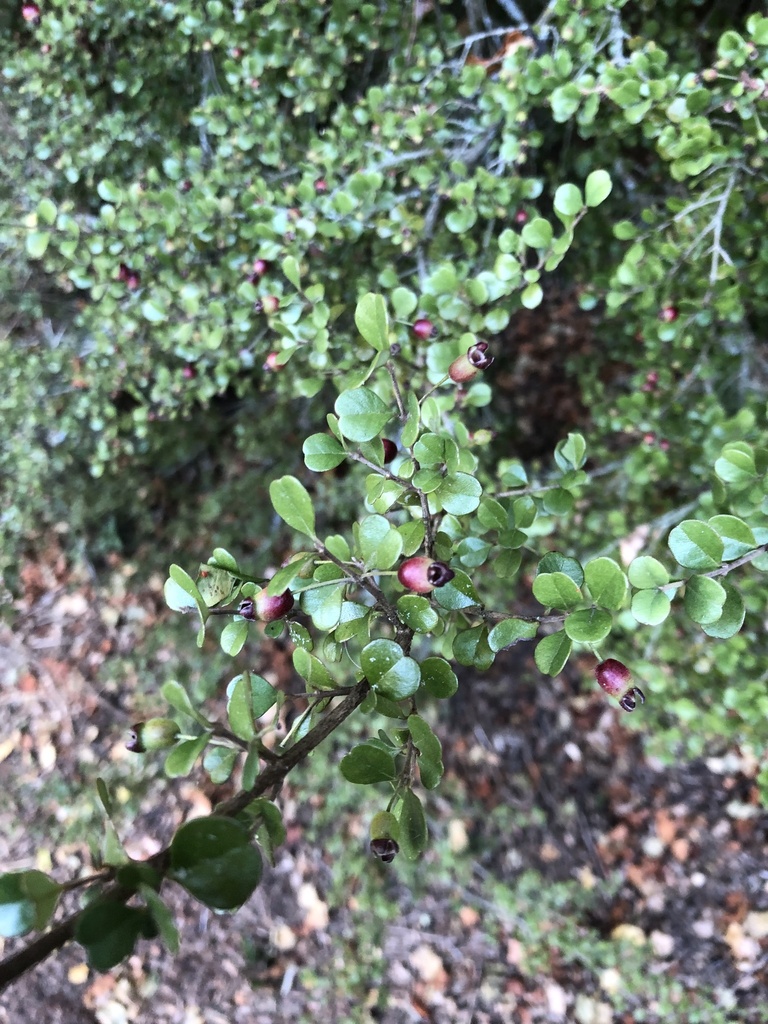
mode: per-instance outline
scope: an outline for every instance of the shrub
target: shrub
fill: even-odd
[[[197,572],[172,565],[165,592],[170,607],[199,616],[201,645],[213,616],[227,616],[218,642],[235,658],[252,630],[288,635],[309,704],[277,751],[266,744],[262,718],[286,697],[244,669],[228,685],[226,722],[214,721],[173,681],[161,689],[173,711],[194,723],[194,734],[171,738],[165,766],[171,778],[189,773],[199,757],[216,783],[237,775],[240,791],[210,817],[183,825],[168,848],[144,864],[130,863],[111,837],[94,898],[70,928],[99,968],[127,957],[138,937],[160,931],[173,948],[176,931],[158,892],[172,878],[208,906],[232,910],[259,882],[262,861],[283,838],[279,810],[269,799],[291,769],[355,710],[388,722],[345,755],[340,770],[350,784],[385,786],[372,838],[377,855],[418,857],[428,839],[419,787],[434,789],[442,774],[441,746],[421,712],[428,699],[449,699],[458,685],[453,663],[486,671],[500,650],[533,639],[539,671],[556,676],[572,657],[627,663],[649,700],[640,713],[670,756],[719,736],[765,750],[764,645],[756,640],[768,539],[763,355],[768,251],[751,226],[764,220],[766,135],[760,119],[768,54],[768,18],[754,12],[738,31],[717,21],[679,41],[672,26],[694,22],[697,5],[645,5],[552,3],[533,29],[507,24],[471,35],[449,4],[404,20],[401,4],[270,2],[236,10],[222,4],[51,2],[37,26],[19,22],[4,49],[3,104],[17,126],[10,155],[26,186],[4,194],[5,282],[14,287],[31,271],[72,303],[65,334],[32,340],[18,328],[2,342],[10,388],[4,410],[15,431],[4,469],[6,537],[21,537],[35,515],[62,516],[75,470],[86,465],[105,506],[133,472],[161,461],[169,439],[201,426],[220,399],[244,403],[234,437],[243,452],[270,468],[270,506],[289,531],[292,555],[271,579],[218,544]],[[599,365],[580,370],[595,438],[568,432],[547,465],[529,466],[494,447],[493,365],[514,343],[514,313],[537,307],[552,280],[577,291],[583,308],[605,312]],[[0,879],[9,934],[42,928],[53,912],[60,886],[36,871]],[[290,593],[271,622],[255,627],[259,604]],[[43,312],[42,293],[21,310],[29,319]],[[233,515],[230,546],[247,547]]]

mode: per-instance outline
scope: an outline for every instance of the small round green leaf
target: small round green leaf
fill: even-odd
[[[482,492],[482,485],[475,477],[465,473],[459,472],[446,477],[443,481],[433,492],[433,500],[445,511],[453,515],[467,515],[477,510]]]
[[[724,482],[739,487],[747,486],[753,482],[757,476],[754,454],[751,448],[744,443],[734,443],[724,446],[720,457],[716,461],[714,467],[716,475]]]
[[[248,633],[248,623],[245,619],[238,618],[226,625],[222,631],[220,639],[220,645],[222,650],[230,656],[235,657],[242,649],[247,639]]]
[[[743,624],[745,616],[744,604],[740,594],[731,584],[725,582],[721,584],[726,593],[726,596],[721,615],[715,622],[702,625],[703,631],[710,637],[720,639],[727,639],[739,632]]]
[[[569,575],[559,572],[539,573],[533,581],[533,593],[537,600],[547,608],[572,608],[583,601],[583,596],[580,589]]]
[[[516,618],[510,618],[499,623],[488,633],[488,644],[492,651],[497,652],[512,646],[522,641],[532,639],[538,631],[538,623]]]
[[[522,238],[526,245],[535,248],[546,248],[551,244],[553,237],[552,227],[548,221],[540,217],[536,217],[523,226],[521,233]]]
[[[435,589],[433,593],[433,598],[438,605],[448,610],[459,610],[480,604],[480,599],[471,580],[468,575],[460,570],[457,570],[453,579],[443,586]]]
[[[716,622],[721,616],[726,597],[726,592],[722,584],[714,579],[704,576],[693,576],[686,582],[684,602],[685,610],[692,620],[702,625]]]
[[[662,591],[651,589],[647,589],[638,592],[633,597],[631,607],[632,614],[638,622],[647,625],[654,626],[659,624],[665,620],[669,614],[671,605],[670,598]]]
[[[26,252],[31,259],[41,259],[48,247],[51,236],[51,232],[39,231],[32,231],[26,235]]]
[[[455,636],[452,647],[453,656],[459,664],[475,668],[479,671],[485,671],[494,663],[495,655],[488,643],[488,630],[485,623],[459,632]]]
[[[315,472],[324,472],[334,469],[345,460],[346,454],[341,444],[333,435],[318,433],[312,435],[305,440],[303,444],[304,461],[308,468]]]
[[[396,527],[391,524],[388,519],[380,515],[371,515],[364,518],[358,526],[358,542],[366,569],[388,569],[398,561],[402,552],[403,540]]]
[[[559,186],[555,192],[554,201],[554,208],[557,213],[567,218],[576,216],[582,209],[584,204],[580,189],[575,184],[567,183]]]
[[[572,648],[572,641],[563,629],[555,633],[545,637],[537,644],[534,654],[536,664],[540,671],[551,676],[556,676],[562,671],[570,655]]]
[[[438,657],[430,657],[421,662],[420,668],[422,681],[427,691],[431,696],[441,699],[445,699],[454,695],[458,688],[458,681],[456,675],[447,661]]]
[[[335,411],[339,419],[339,427],[344,436],[353,441],[359,442],[370,441],[379,434],[391,417],[392,411],[376,393],[365,387],[362,387],[343,392],[335,402]]]
[[[227,714],[230,728],[236,736],[248,742],[252,741],[256,736],[254,724],[249,673],[244,673],[234,678],[227,687]]]
[[[590,173],[586,179],[585,188],[585,199],[587,207],[595,207],[601,204],[608,196],[612,190],[612,184],[610,176],[607,171],[599,169]]]
[[[633,587],[640,589],[650,589],[663,586],[669,583],[670,577],[668,572],[661,562],[650,556],[639,556],[630,563],[628,570],[628,578]]]
[[[565,620],[563,628],[572,641],[583,643],[599,643],[610,633],[612,622],[612,617],[608,612],[601,609],[585,609],[571,613]]]
[[[419,753],[418,760],[421,781],[425,788],[433,789],[439,784],[444,772],[441,743],[424,719],[414,713],[408,719],[407,723],[413,742]]]
[[[731,561],[741,557],[758,546],[755,536],[749,526],[736,516],[728,515],[715,515],[708,520],[708,525],[715,529],[723,541],[724,545],[723,561]]]
[[[398,599],[397,604],[398,615],[408,627],[419,633],[429,633],[434,629],[439,620],[439,615],[426,598],[418,595],[404,595]]]
[[[585,578],[582,566],[576,559],[556,551],[546,554],[538,564],[538,574],[559,572],[569,576],[578,587],[582,586]],[[521,529],[526,528],[517,523]]]
[[[608,557],[601,557],[588,562],[584,567],[586,583],[595,603],[601,607],[611,610],[618,610],[624,602],[628,588],[627,578],[618,563]]]
[[[180,742],[169,752],[165,760],[164,769],[166,775],[170,778],[184,777],[190,773],[197,759],[206,746],[212,733],[206,732],[195,738]]]
[[[686,520],[672,530],[668,539],[668,545],[673,555],[682,566],[696,570],[709,570],[719,567],[723,559],[724,544],[717,532],[710,526],[698,520]]]

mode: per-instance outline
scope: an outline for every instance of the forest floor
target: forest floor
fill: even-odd
[[[665,766],[643,755],[641,708],[631,720],[576,676],[542,681],[518,647],[481,678],[464,671],[459,692],[435,721],[447,764],[444,784],[426,799],[432,842],[422,862],[373,862],[366,851],[370,795],[342,782],[336,764],[350,736],[333,737],[279,797],[289,835],[252,899],[233,916],[211,914],[178,889],[166,892],[181,927],[181,952],[174,958],[158,940],[141,941],[130,961],[103,975],[91,971],[74,943],[21,978],[0,1001],[0,1024],[129,1024],[302,1024],[316,1021],[331,1024],[532,1024],[536,1022],[725,1024],[768,1020],[768,837],[755,786],[755,766],[733,749],[697,762]],[[62,881],[90,871],[103,828],[95,793],[95,777],[104,776],[122,810],[123,834],[130,855],[143,859],[161,847],[182,820],[208,811],[228,790],[211,786],[197,769],[187,780],[163,781],[160,757],[129,755],[121,735],[133,718],[164,711],[156,691],[169,671],[186,673],[186,683],[221,691],[219,662],[207,651],[209,669],[179,665],[179,650],[194,647],[189,622],[174,622],[162,605],[162,577],[142,578],[135,565],[115,559],[103,580],[69,563],[53,544],[23,567],[13,625],[0,626],[0,704],[4,726],[0,743],[0,865],[4,869],[43,868]],[[289,683],[290,660],[279,641],[266,641],[249,654],[278,686]],[[5,955],[25,943],[5,940]],[[218,680],[202,680],[212,665]]]

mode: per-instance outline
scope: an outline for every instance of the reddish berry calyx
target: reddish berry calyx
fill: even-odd
[[[475,377],[477,373],[488,368],[493,362],[493,356],[488,354],[488,342],[481,341],[474,345],[463,355],[454,360],[450,365],[448,373],[450,378],[456,383],[465,383]]]
[[[281,594],[272,596],[263,589],[256,594],[254,598],[245,598],[238,606],[237,613],[243,618],[250,621],[258,620],[269,623],[285,617],[290,612],[294,605],[294,597],[290,591],[286,591]]]
[[[125,745],[130,752],[142,753],[151,750],[165,749],[175,744],[178,738],[180,731],[176,722],[167,718],[154,718],[142,723],[138,723],[132,726],[127,735]]]
[[[609,658],[599,663],[595,671],[597,681],[603,690],[611,696],[616,698],[623,710],[631,712],[636,708],[638,701],[645,704],[645,695],[641,689],[632,685],[632,675],[628,667],[618,660]]]
[[[434,333],[434,324],[428,319],[422,318],[415,321],[412,326],[413,334],[420,340],[428,340]]]
[[[248,280],[252,283],[256,283],[269,269],[269,263],[262,259],[258,258],[253,261],[252,270]]]
[[[384,452],[383,463],[386,465],[392,462],[398,453],[397,445],[391,440],[385,437],[382,441]]]
[[[120,263],[118,273],[118,280],[126,284],[129,290],[136,290],[140,284],[140,273],[123,263]]]
[[[453,579],[455,575],[454,571],[444,562],[434,560],[427,556],[414,556],[403,562],[397,572],[398,579],[403,586],[419,595],[429,593],[437,587],[442,587]]]
[[[36,26],[40,24],[40,19],[41,15],[39,6],[33,2],[24,2],[22,6],[22,16],[24,21],[31,25]]]

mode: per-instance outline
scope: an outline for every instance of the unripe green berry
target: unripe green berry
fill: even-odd
[[[165,749],[174,745],[180,733],[177,723],[170,718],[151,718],[147,722],[134,724],[129,731],[126,740],[126,748],[132,752],[143,753],[147,751]]]
[[[398,853],[399,846],[395,837],[399,834],[399,824],[393,813],[386,811],[381,811],[373,816],[370,827],[370,851],[385,863],[390,863]]]

